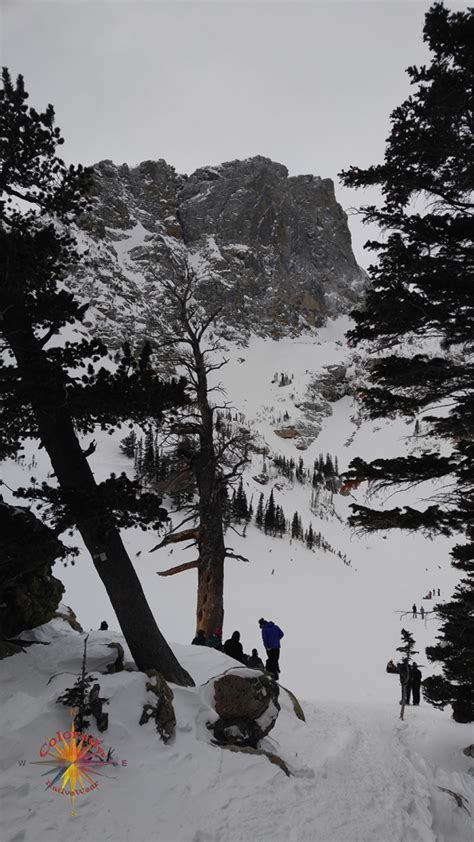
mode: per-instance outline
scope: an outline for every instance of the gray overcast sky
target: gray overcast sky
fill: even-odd
[[[145,159],[164,158],[180,172],[190,173],[199,166],[261,154],[287,165],[290,174],[311,173],[335,179],[338,171],[352,163],[362,166],[377,162],[383,154],[390,113],[409,93],[406,66],[425,61],[428,55],[422,40],[423,19],[430,3],[423,0],[332,0],[328,2],[203,0],[199,2],[143,0],[1,0],[1,61],[14,74],[23,73],[32,106],[39,108],[52,101],[66,142],[62,153],[66,160],[90,164],[104,158],[134,164]],[[356,257],[363,266],[370,261],[361,246],[369,234],[354,216],[350,221]],[[336,184],[337,196],[346,209],[363,201],[364,193],[345,190]],[[466,8],[468,4],[448,1],[448,8]]]

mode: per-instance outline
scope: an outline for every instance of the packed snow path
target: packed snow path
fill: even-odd
[[[110,641],[124,639],[116,632],[90,632],[88,647],[88,667],[100,680],[101,694],[109,698],[110,729],[102,735],[105,749],[112,745],[119,766],[102,776],[98,792],[78,798],[76,817],[70,817],[68,801],[46,790],[41,767],[30,765],[44,740],[69,727],[67,711],[55,701],[80,670],[84,638],[59,619],[25,635],[48,642],[0,662],[0,717],[2,740],[0,767],[0,842],[50,842],[54,839],[95,842],[473,842],[474,824],[467,810],[474,813],[474,763],[460,749],[472,741],[472,726],[460,725],[426,705],[407,709],[405,723],[398,719],[398,686],[394,684],[394,702],[303,702],[307,722],[296,719],[289,696],[282,690],[280,697],[282,709],[275,727],[261,746],[281,757],[293,773],[290,778],[263,756],[231,752],[211,745],[206,723],[209,717],[207,680],[236,664],[224,654],[204,647],[174,646],[178,658],[196,679],[197,688],[174,688],[177,726],[175,742],[165,747],[151,722],[140,728],[138,721],[146,698],[145,675],[133,671],[101,676],[111,658]],[[465,797],[466,810],[439,786]]]
[[[423,763],[407,750],[409,723],[396,723],[396,711],[337,705],[320,709],[306,705],[307,728],[300,728],[291,741],[294,754],[292,768],[296,776],[289,779],[261,758],[244,760],[229,781],[228,764],[225,757],[226,776],[221,762],[217,764],[211,784],[213,808],[212,820],[205,808],[197,824],[203,829],[187,835],[187,819],[183,817],[181,839],[196,842],[236,842],[279,840],[283,842],[433,842],[452,842],[452,837],[444,837],[433,829],[430,805],[430,787]],[[458,837],[469,842],[473,833],[466,822],[466,836]],[[272,739],[267,741],[278,754],[279,748]],[[452,805],[446,802],[447,811],[452,812]]]

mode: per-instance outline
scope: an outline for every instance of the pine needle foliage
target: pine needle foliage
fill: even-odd
[[[439,489],[426,507],[404,507],[381,511],[365,506],[352,506],[351,524],[365,531],[395,528],[449,536],[462,532],[468,541],[452,552],[453,565],[467,574],[450,605],[437,609],[444,622],[440,644],[429,651],[430,659],[443,663],[443,678],[426,682],[426,698],[437,705],[452,704],[454,718],[474,722],[473,561],[474,521],[474,264],[472,243],[474,168],[472,115],[474,110],[474,10],[451,12],[439,1],[427,11],[423,36],[432,54],[429,65],[407,68],[413,92],[391,115],[391,126],[383,163],[363,169],[354,166],[340,175],[346,187],[379,186],[384,204],[361,207],[364,221],[377,224],[386,235],[382,241],[370,241],[367,245],[377,256],[377,262],[368,270],[372,281],[363,308],[354,312],[355,326],[348,336],[352,344],[366,343],[373,358],[370,371],[371,383],[363,398],[367,412],[373,419],[401,414],[414,420],[423,416],[423,434],[433,446],[426,452],[395,459],[354,460],[344,479],[373,482],[373,487],[412,486],[436,479]],[[466,634],[460,658],[452,653]],[[439,440],[444,440],[449,456],[440,455]]]

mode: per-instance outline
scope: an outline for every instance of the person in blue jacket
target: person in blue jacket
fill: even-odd
[[[267,661],[265,667],[267,671],[277,680],[280,672],[279,665],[279,660],[281,644],[280,643],[281,639],[284,635],[283,631],[272,621],[268,621],[260,617],[259,624],[262,635],[262,639],[267,655]]]

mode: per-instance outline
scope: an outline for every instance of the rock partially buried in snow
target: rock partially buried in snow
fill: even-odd
[[[173,703],[174,696],[173,692],[161,674],[152,668],[147,673],[150,679],[146,684],[146,689],[151,695],[152,701],[145,704],[139,721],[140,726],[146,724],[152,717],[156,724],[156,728],[164,743],[167,743],[174,737],[176,725],[176,718]]]
[[[54,613],[53,617],[61,619],[68,623],[74,631],[81,633],[84,631],[81,625],[78,621],[76,615],[72,609],[68,606],[62,604],[59,606],[59,610]]]
[[[216,741],[223,745],[229,745],[257,747],[260,740],[267,735],[274,726],[280,710],[278,684],[268,675],[251,676],[227,674],[218,678],[214,683],[214,707],[219,718],[208,726],[213,731]]]

